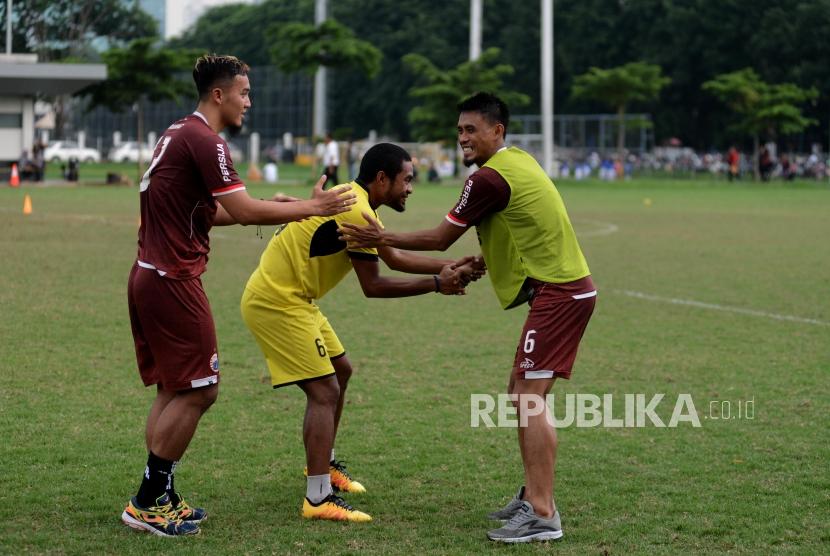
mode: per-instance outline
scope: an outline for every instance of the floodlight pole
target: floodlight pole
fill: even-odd
[[[541,74],[542,78],[541,89],[542,132],[543,136],[543,168],[549,176],[555,175],[555,167],[553,137],[554,130],[553,111],[553,71],[554,67],[553,52],[553,0],[541,0],[542,23],[541,62]]]
[[[313,112],[313,135],[321,137],[325,134],[327,122],[326,105],[326,85],[327,81],[326,68],[320,65],[315,74]],[[315,0],[315,25],[319,26],[326,20],[326,16],[328,0]]]
[[[7,24],[6,27],[6,54],[8,55],[12,54],[12,13],[12,0],[7,0],[6,13]]]
[[[469,48],[469,57],[470,61],[474,61],[478,59],[481,53],[482,19],[482,0],[471,0],[470,5],[470,25]]]

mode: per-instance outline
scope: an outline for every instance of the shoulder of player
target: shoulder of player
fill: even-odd
[[[168,128],[169,131],[175,131],[183,135],[190,137],[202,139],[206,141],[226,143],[224,139],[218,134],[200,117],[195,114],[190,114],[171,124]]]
[[[222,138],[217,135],[196,116],[191,114],[175,122],[169,126],[165,132],[165,135],[172,137],[177,144],[189,144],[197,146],[205,146],[209,145],[213,146]]]
[[[508,185],[506,181],[497,170],[490,167],[484,166],[469,176],[465,183],[467,187],[472,188],[478,186],[478,188],[497,188]]]
[[[211,153],[229,160],[230,158],[230,148],[227,142],[210,128],[206,126],[200,121],[196,121],[187,125],[180,130],[179,137],[180,141],[189,144],[197,156],[206,156]]]
[[[332,217],[339,222],[347,222],[358,225],[365,225],[368,223],[362,213],[367,213],[379,221],[381,221],[376,211],[372,209],[366,198],[358,193],[356,203],[350,207],[350,210]]]

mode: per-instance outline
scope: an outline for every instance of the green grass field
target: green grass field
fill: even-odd
[[[554,553],[558,554],[827,553],[830,495],[828,415],[830,363],[830,189],[824,184],[765,185],[650,181],[623,184],[563,183],[559,185],[601,294],[571,380],[556,383],[555,393],[614,394],[614,416],[622,416],[623,394],[666,394],[656,412],[667,421],[679,393],[692,396],[702,427],[682,423],[676,428],[566,428],[561,430],[556,492],[566,537],[555,543],[511,548],[487,542],[485,514],[510,498],[523,480],[514,429],[470,427],[470,395],[503,393],[526,309],[501,311],[487,280],[473,285],[465,298],[429,296],[399,300],[366,300],[352,275],[320,303],[346,347],[356,368],[336,449],[369,493],[347,498],[375,518],[368,526],[305,522],[297,516],[304,491],[301,425],[304,400],[299,388],[275,391],[262,382],[266,364],[239,316],[239,297],[271,230],[258,239],[255,227],[215,228],[205,285],[216,317],[223,379],[219,401],[205,417],[177,474],[177,485],[187,498],[211,512],[199,538],[161,539],[133,532],[120,524],[119,513],[137,487],[144,464],[143,425],[154,392],[143,388],[136,371],[126,305],[126,280],[135,256],[138,191],[127,187],[0,188],[0,463],[0,553],[110,554],[425,554]],[[404,230],[437,224],[458,196],[457,187],[418,185],[404,215],[381,211],[387,227]],[[477,252],[474,233],[469,233],[450,251],[454,256]],[[736,418],[738,402],[754,401],[754,418]],[[25,193],[32,195],[33,215],[20,214]],[[264,196],[275,189],[253,185],[251,195]],[[281,187],[288,193],[307,196],[307,188]],[[717,419],[728,406],[733,419]]]

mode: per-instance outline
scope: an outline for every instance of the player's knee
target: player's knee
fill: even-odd
[[[344,387],[351,377],[353,373],[353,368],[348,360],[344,360],[339,362],[335,367],[336,376],[341,386],[341,388]]]
[[[205,411],[211,407],[215,403],[218,398],[219,390],[218,385],[213,385],[195,390],[194,401]]]
[[[533,408],[545,403],[546,396],[549,392],[553,383],[554,379],[517,379],[510,382],[509,391],[509,398],[513,406],[521,413],[529,408]]]
[[[305,388],[308,401],[311,404],[327,406],[336,406],[340,393],[340,387],[338,381],[332,377],[327,379],[316,381],[309,383],[309,387]]]

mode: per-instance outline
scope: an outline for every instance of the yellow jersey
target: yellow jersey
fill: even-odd
[[[247,288],[267,299],[283,300],[298,297],[310,302],[321,298],[344,278],[352,268],[351,258],[378,261],[378,251],[373,248],[347,249],[347,245],[337,236],[340,223],[347,222],[362,226],[367,224],[362,212],[374,215],[379,222],[377,214],[369,204],[368,191],[356,182],[351,182],[352,190],[357,195],[357,201],[349,211],[334,216],[309,218],[279,226],[262,255],[258,266],[247,283]]]

